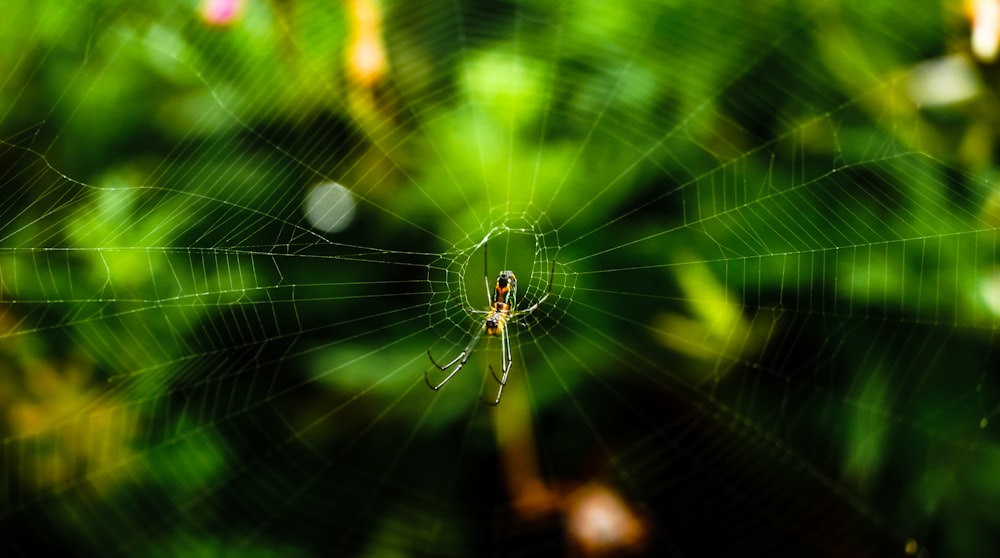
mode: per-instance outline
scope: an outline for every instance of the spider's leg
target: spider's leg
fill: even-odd
[[[502,332],[502,352],[503,374],[499,384],[505,385],[508,377],[509,372],[512,366],[513,359],[510,344],[510,337],[507,326]]]
[[[487,302],[492,305],[493,302],[493,298],[491,294],[489,277],[488,260],[488,242],[484,244],[484,279],[486,291],[487,298]]]
[[[503,373],[501,378],[498,379],[491,365],[489,368],[491,373],[500,386],[497,393],[495,401],[491,401],[483,400],[484,403],[491,406],[496,406],[500,401],[503,389],[506,383],[512,364],[512,355],[510,346],[509,336],[505,327],[501,332],[502,364],[502,369]]]
[[[517,313],[526,314],[532,312],[538,308],[543,303],[544,303],[552,292],[556,262],[554,257],[550,271],[550,275],[547,289],[543,296],[534,304],[530,307]]]
[[[431,353],[430,349],[428,349],[427,353],[431,362],[440,370],[445,371],[461,359],[466,355],[466,351],[464,351],[446,365],[442,365],[437,362],[433,357]]]
[[[503,387],[506,383],[507,379],[513,360],[510,345],[509,335],[506,326],[501,333],[502,365],[502,377],[497,376],[492,366],[489,366],[490,371],[496,381]]]
[[[496,375],[494,370],[491,365],[489,365],[489,369],[494,379],[498,384],[503,385],[501,378]]]
[[[462,352],[454,359],[445,366],[439,365],[433,358],[429,349],[427,351],[430,361],[440,370],[445,371],[453,365],[458,364],[441,382],[436,385],[432,384],[429,379],[428,372],[425,370],[425,381],[432,390],[437,391],[452,379],[462,368],[471,356],[472,350],[482,335],[483,330],[479,329]]]

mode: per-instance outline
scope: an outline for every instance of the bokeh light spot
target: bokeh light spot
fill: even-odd
[[[342,231],[350,225],[354,217],[356,203],[354,197],[348,189],[335,182],[319,184],[309,192],[305,201],[305,215],[311,226],[322,231],[330,233]]]

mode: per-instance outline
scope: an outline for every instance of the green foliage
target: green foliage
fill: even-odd
[[[940,107],[917,107],[909,88],[915,65],[948,53],[969,31],[957,11],[891,2],[604,2],[595,0],[427,3],[383,2],[377,18],[353,11],[366,2],[245,1],[233,21],[211,24],[195,2],[95,2],[18,2],[0,22],[0,406],[5,448],[0,466],[0,533],[31,541],[50,522],[60,527],[55,550],[210,555],[229,553],[234,542],[262,553],[384,555],[498,553],[496,516],[518,517],[502,442],[493,443],[498,418],[473,405],[496,394],[501,342],[484,337],[456,381],[432,393],[423,378],[439,377],[426,354],[451,361],[481,326],[498,270],[517,270],[520,297],[509,327],[515,361],[507,396],[531,411],[545,480],[556,486],[607,477],[644,503],[660,542],[693,555],[728,543],[695,539],[677,513],[710,518],[739,545],[767,542],[734,527],[800,530],[806,547],[823,540],[825,526],[797,523],[810,491],[781,511],[762,501],[799,481],[814,489],[836,527],[860,520],[843,548],[903,548],[910,537],[940,554],[994,555],[1000,518],[992,338],[998,323],[996,162],[991,69],[970,64],[979,96]],[[301,209],[310,187],[336,180],[356,195],[358,220],[341,234],[316,230]],[[552,268],[551,298],[532,314],[517,315],[546,294]]]

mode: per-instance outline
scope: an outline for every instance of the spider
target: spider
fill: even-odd
[[[482,328],[478,329],[468,344],[459,355],[443,366],[434,359],[429,348],[427,354],[433,365],[441,371],[446,371],[455,366],[441,382],[435,385],[431,383],[427,372],[425,372],[425,381],[432,390],[437,391],[451,380],[462,368],[470,357],[473,350],[484,332],[489,336],[497,336],[501,337],[502,362],[502,376],[498,378],[491,364],[488,368],[499,386],[495,401],[482,400],[493,407],[499,403],[513,360],[507,326],[517,317],[529,314],[538,308],[551,294],[555,268],[555,258],[553,261],[546,293],[533,305],[523,310],[515,310],[517,286],[516,274],[509,270],[500,271],[491,297],[489,288],[487,246],[484,244],[484,276],[487,298],[490,302],[490,308],[485,312],[487,316]]]

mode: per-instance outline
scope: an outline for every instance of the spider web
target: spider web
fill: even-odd
[[[994,335],[997,325],[997,205],[986,94],[964,104],[920,109],[917,86],[927,60],[945,55],[969,30],[958,11],[884,4],[637,2],[356,2],[236,2],[232,18],[192,2],[17,3],[3,29],[0,129],[0,397],[4,440],[0,463],[0,528],[11,552],[214,554],[248,552],[312,555],[584,553],[594,531],[637,552],[680,554],[993,555],[998,501]],[[495,395],[500,343],[484,335],[462,372],[436,393],[424,383],[438,374],[427,355],[449,362],[481,327],[494,280],[504,268],[518,273],[518,309],[543,304],[509,323],[514,364],[500,406],[489,410],[480,400]],[[594,494],[609,495],[623,515],[573,526]],[[976,77],[975,65],[940,59]]]

